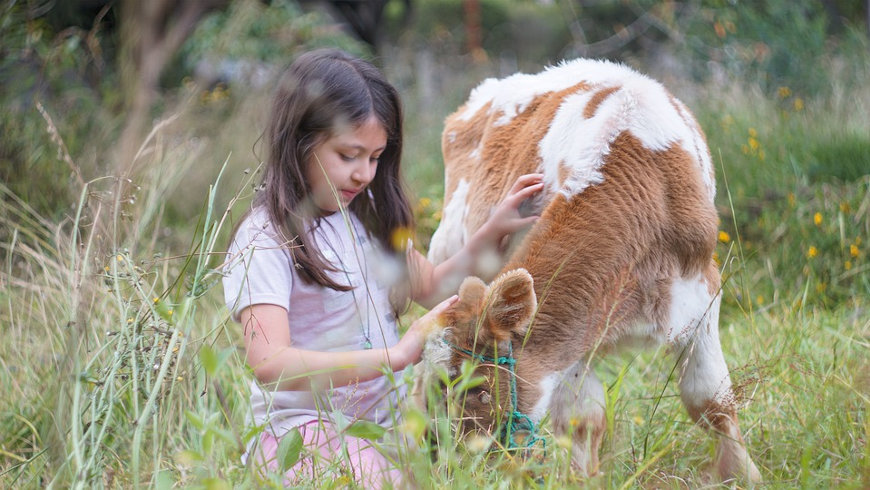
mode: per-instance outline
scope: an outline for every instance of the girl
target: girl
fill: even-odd
[[[234,317],[244,328],[246,359],[257,380],[250,385],[254,422],[265,429],[248,450],[258,464],[277,470],[276,451],[282,437],[296,427],[310,452],[334,463],[366,487],[378,486],[385,480],[396,486],[400,480],[398,470],[368,442],[341,434],[340,428],[360,418],[388,427],[395,424],[397,402],[403,390],[392,385],[384,375],[385,370],[398,371],[419,360],[428,328],[457,298],[444,286],[449,278],[472,274],[475,258],[485,250],[495,249],[505,236],[531,224],[537,217],[520,218],[518,206],[542,188],[541,174],[523,175],[483,228],[455,256],[435,267],[402,238],[413,225],[409,203],[400,183],[400,158],[402,147],[402,116],[398,93],[372,64],[335,50],[320,50],[300,56],[282,77],[275,96],[267,132],[269,150],[262,184],[250,211],[238,225],[229,249],[230,259],[224,279],[225,300]],[[398,307],[410,298],[433,309],[417,321],[399,339],[396,322]],[[319,476],[315,457],[304,458],[286,473],[287,482]]]

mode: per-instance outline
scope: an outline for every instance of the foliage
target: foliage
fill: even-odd
[[[297,4],[288,0],[273,1],[267,6],[258,1],[244,0],[232,3],[225,11],[213,13],[201,22],[196,31],[186,42],[178,56],[182,67],[181,72],[187,74],[193,73],[199,63],[205,62],[213,64],[244,61],[265,64],[274,70],[287,64],[299,53],[319,47],[336,47],[358,55],[366,55],[366,49],[317,11],[303,12]],[[240,79],[245,74],[237,74]]]
[[[766,1],[734,9],[730,2],[716,1],[700,1],[699,12],[688,17],[683,38],[686,42],[679,54],[692,60],[692,68],[696,76],[706,78],[711,73],[707,64],[710,60],[719,65],[735,79],[756,79],[762,89],[771,95],[780,87],[787,84],[794,92],[804,95],[824,92],[831,89],[829,67],[825,63],[832,54],[842,57],[845,63],[863,63],[862,49],[866,53],[867,44],[866,35],[860,31],[868,28],[859,24],[846,24],[845,32],[831,33],[832,21],[822,2],[809,1],[791,2]]]
[[[696,0],[688,2],[663,2],[656,0],[635,0],[588,2],[548,2],[544,5],[529,1],[480,0],[484,50],[513,69],[529,70],[567,58],[581,56],[610,58],[639,63],[667,54],[679,57],[679,66],[668,66],[683,71],[679,76],[692,76],[700,82],[727,74],[731,80],[755,79],[766,93],[772,94],[784,84],[803,96],[830,90],[830,67],[825,62],[834,54],[848,67],[852,63],[864,63],[863,53],[867,51],[867,26],[861,23],[866,17],[865,7],[847,2],[782,1],[742,2],[730,0]],[[414,43],[432,43],[437,51],[453,55],[466,54],[466,36],[462,0],[426,0],[419,3],[413,22]],[[396,9],[391,20],[395,27],[398,23]]]
[[[39,212],[54,217],[69,211],[67,203],[75,199],[77,180],[82,173],[93,174],[98,168],[105,170],[98,162],[84,170],[71,161],[70,155],[80,155],[88,150],[88,144],[110,118],[107,114],[112,108],[112,98],[106,94],[107,85],[111,85],[112,75],[101,72],[103,60],[98,56],[102,36],[75,28],[56,33],[42,17],[34,17],[28,5],[10,2],[0,12],[0,104],[4,109],[0,114],[0,179]],[[64,143],[62,148],[58,143],[62,134]]]
[[[757,271],[752,274],[741,274],[747,282],[734,284],[736,304],[745,309],[768,307],[772,304],[841,304],[856,295],[870,295],[869,264],[867,260],[867,241],[870,236],[870,202],[867,197],[870,184],[870,138],[866,130],[868,123],[864,109],[851,104],[837,108],[816,99],[806,101],[793,93],[789,87],[781,86],[776,97],[769,99],[757,92],[724,93],[716,103],[703,108],[700,115],[703,127],[707,129],[714,160],[718,160],[719,205],[724,232],[718,253],[723,265],[730,256],[737,261],[727,263],[726,273],[735,272],[735,268]],[[854,94],[860,99],[863,92],[855,90]]]
[[[502,59],[525,68],[559,60],[564,47],[570,43],[570,35],[564,14],[558,3],[543,4],[530,1],[480,0],[480,25],[482,47],[493,59]],[[397,9],[387,11],[388,22],[395,38],[411,37],[416,45],[428,45],[437,52],[450,56],[467,55],[467,33],[465,29],[463,4],[462,0],[428,0],[416,3],[412,20],[412,29],[408,30],[402,25],[399,16],[405,14]]]

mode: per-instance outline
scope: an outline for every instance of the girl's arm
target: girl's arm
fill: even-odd
[[[240,318],[245,334],[246,360],[260,384],[273,390],[311,390],[313,386],[320,387],[341,386],[373,379],[383,374],[383,368],[388,366],[391,371],[398,371],[419,360],[426,337],[435,324],[437,317],[457,300],[455,296],[441,303],[415,322],[411,326],[397,344],[389,348],[339,352],[323,352],[299,349],[292,346],[286,310],[280,306],[265,304],[256,304],[242,310]]]
[[[484,225],[474,233],[462,249],[441,264],[435,266],[416,250],[412,250],[409,256],[409,266],[412,276],[412,299],[426,307],[430,307],[449,295],[454,294],[462,279],[469,275],[481,274],[476,267],[483,254],[497,252],[503,238],[532,224],[537,220],[538,216],[521,217],[518,210],[523,202],[543,189],[543,174],[527,174],[519,177],[505,198],[495,209],[493,213]]]

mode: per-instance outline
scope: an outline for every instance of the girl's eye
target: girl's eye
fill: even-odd
[[[343,161],[350,162],[356,159],[355,158],[355,157],[344,154],[340,154],[340,157]]]

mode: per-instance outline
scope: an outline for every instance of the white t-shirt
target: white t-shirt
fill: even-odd
[[[379,244],[369,236],[355,214],[348,212],[349,223],[340,212],[321,218],[310,227],[309,232],[323,255],[338,271],[326,273],[338,284],[353,286],[353,290],[344,292],[304,282],[294,267],[286,244],[282,244],[264,208],[257,208],[241,223],[229,248],[230,260],[226,267],[223,282],[226,304],[237,322],[243,308],[257,304],[270,304],[284,307],[287,311],[292,346],[302,349],[321,351],[347,351],[365,349],[370,341],[372,349],[383,349],[398,343],[396,320],[389,298],[390,290],[400,275],[396,260],[385,254]],[[395,387],[384,376],[369,381],[316,393],[311,391],[265,391],[253,380],[251,387],[253,423],[264,426],[278,437],[294,427],[322,418],[329,419],[329,413],[337,410],[350,420],[361,418],[386,426],[392,425],[397,399],[404,394],[404,386]]]

